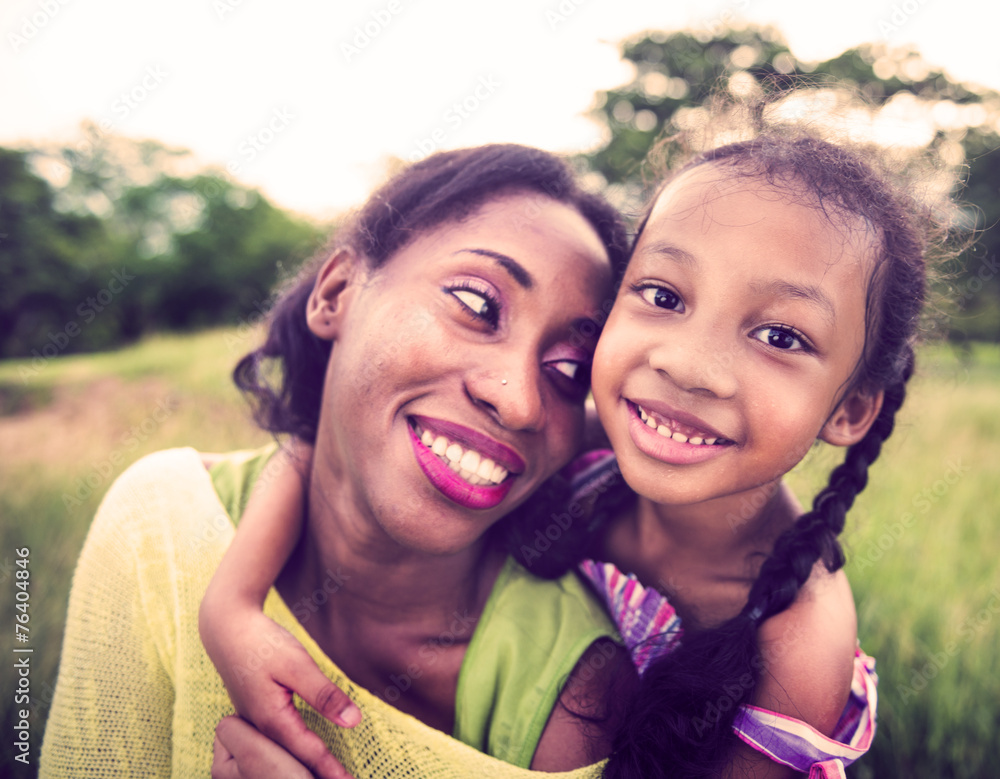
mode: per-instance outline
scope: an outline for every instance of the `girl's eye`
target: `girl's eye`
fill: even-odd
[[[492,327],[496,327],[499,321],[499,306],[488,294],[467,288],[455,288],[447,290],[470,312],[479,319],[486,321]]]
[[[648,303],[657,307],[670,310],[683,311],[683,304],[679,296],[674,292],[668,288],[650,285],[641,287],[638,290],[643,299]]]
[[[756,339],[780,350],[793,351],[804,350],[806,346],[803,340],[796,331],[786,327],[768,326],[755,331],[753,335]]]

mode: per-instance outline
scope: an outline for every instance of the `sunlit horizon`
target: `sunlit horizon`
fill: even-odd
[[[361,202],[395,159],[410,160],[438,149],[500,141],[519,142],[568,153],[592,150],[601,140],[602,127],[587,116],[597,92],[625,84],[633,74],[619,54],[619,42],[645,30],[717,29],[741,23],[776,26],[798,59],[817,62],[865,42],[916,48],[930,66],[943,69],[952,79],[1000,90],[1000,64],[989,37],[1000,10],[966,1],[943,6],[932,2],[841,3],[833,14],[784,0],[665,4],[638,2],[611,5],[607,0],[517,0],[502,7],[474,7],[444,0],[362,2],[346,8],[307,2],[277,4],[254,0],[184,0],[156,9],[122,0],[95,0],[86,4],[16,0],[0,9],[0,68],[8,76],[0,84],[0,145],[78,144],[84,121],[110,136],[152,140],[192,151],[191,166],[220,169],[287,209],[326,219]]]

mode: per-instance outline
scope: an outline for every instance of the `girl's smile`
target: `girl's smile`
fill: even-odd
[[[649,456],[662,462],[680,465],[703,462],[721,454],[724,448],[734,443],[689,414],[666,408],[658,401],[626,399],[626,402],[631,412],[628,425],[629,433],[636,447]]]

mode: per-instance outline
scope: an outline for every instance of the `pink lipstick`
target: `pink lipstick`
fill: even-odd
[[[470,509],[490,509],[502,502],[509,492],[517,475],[524,470],[524,460],[509,448],[480,433],[455,423],[423,417],[412,417],[409,432],[417,462],[432,485],[453,502]],[[470,456],[479,472],[464,471],[466,478],[458,471],[459,465],[454,459],[449,463],[448,459],[421,441],[416,426],[424,432],[425,440],[448,438],[449,452],[454,446],[463,451],[462,463],[467,463]],[[472,484],[470,478],[481,483]]]

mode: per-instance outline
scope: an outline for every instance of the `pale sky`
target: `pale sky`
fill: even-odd
[[[500,141],[518,142],[569,153],[596,146],[600,128],[585,115],[597,90],[615,87],[631,78],[616,44],[645,29],[675,30],[739,19],[777,26],[802,60],[822,60],[865,41],[915,45],[931,65],[944,68],[953,78],[1000,89],[1000,57],[995,39],[1000,29],[1000,4],[973,0],[845,0],[814,4],[799,0],[730,0],[696,3],[691,0],[515,0],[483,4],[468,0],[357,0],[334,2],[255,0],[3,0],[0,15],[0,144],[75,140],[84,118],[102,124],[107,132],[193,149],[201,163],[229,167],[238,180],[261,189],[280,206],[323,217],[360,203],[381,178],[388,155],[409,159],[437,149]]]

